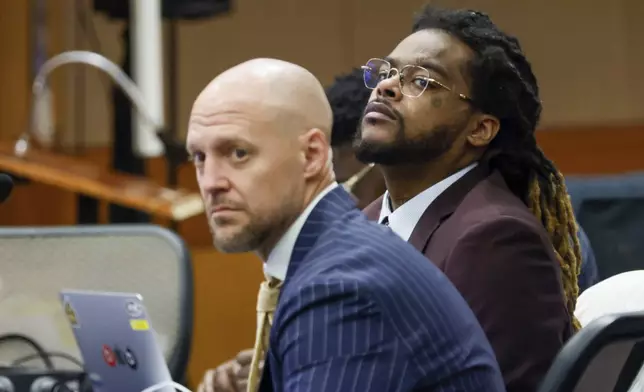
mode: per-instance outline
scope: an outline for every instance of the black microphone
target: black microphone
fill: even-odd
[[[14,184],[12,178],[8,175],[0,173],[0,203],[2,203],[8,199],[13,189]]]

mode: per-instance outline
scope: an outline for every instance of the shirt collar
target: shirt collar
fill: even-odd
[[[384,195],[380,212],[379,223],[382,223],[385,218],[388,218],[388,226],[397,234],[407,242],[423,214],[435,199],[448,188],[471,170],[477,166],[477,162],[475,162],[451,175],[430,187],[406,202],[393,212],[390,203],[390,199],[388,191]]]
[[[269,276],[276,278],[282,281],[285,279],[293,250],[298,237],[307,219],[317,204],[329,193],[338,186],[337,182],[333,182],[316,196],[308,205],[280,239],[270,253],[264,265],[264,273]]]

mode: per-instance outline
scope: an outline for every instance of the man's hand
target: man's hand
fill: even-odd
[[[249,373],[252,360],[253,350],[251,349],[239,352],[235,359],[226,362],[215,369],[211,369],[206,372],[202,381],[198,388],[198,392],[245,392],[247,387]]]

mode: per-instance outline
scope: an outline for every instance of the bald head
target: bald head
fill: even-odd
[[[255,59],[236,66],[217,76],[200,94],[194,103],[190,119],[186,146],[195,164],[198,182],[205,204],[215,244],[220,251],[239,252],[258,250],[264,255],[317,194],[335,180],[331,164],[330,135],[332,124],[332,113],[323,88],[315,77],[304,68],[287,62],[271,59]]]
[[[193,114],[206,113],[213,114],[218,112],[239,111],[249,111],[261,121],[283,122],[279,129],[303,132],[315,128],[319,129],[329,138],[332,126],[332,112],[323,87],[313,74],[301,66],[281,60],[261,58],[244,62],[227,70],[212,80],[199,95],[193,107]]]

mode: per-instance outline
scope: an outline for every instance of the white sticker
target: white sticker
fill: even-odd
[[[143,313],[143,308],[141,304],[137,301],[133,300],[128,300],[126,304],[126,310],[129,316],[135,318],[136,318],[140,317]]]

